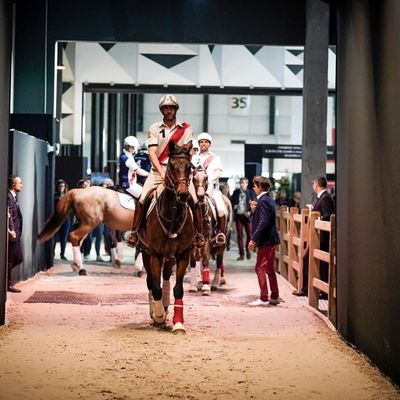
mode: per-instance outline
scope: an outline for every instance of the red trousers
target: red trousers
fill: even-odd
[[[275,245],[272,246],[266,246],[258,248],[257,257],[255,268],[260,288],[260,299],[263,301],[268,301],[269,297],[268,290],[268,286],[266,276],[268,276],[269,283],[271,292],[270,299],[279,299],[279,291],[278,286],[277,279],[274,267],[275,261]]]

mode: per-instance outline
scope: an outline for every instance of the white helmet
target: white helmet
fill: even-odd
[[[210,134],[206,132],[203,132],[198,135],[197,140],[199,143],[202,140],[206,140],[210,142],[211,145],[212,142],[212,138]]]
[[[167,105],[174,106],[175,106],[178,111],[179,107],[179,104],[177,99],[174,95],[170,94],[165,94],[167,95],[162,96],[160,100],[159,105],[160,111],[162,107]]]
[[[138,139],[134,136],[127,136],[124,140],[124,146],[133,146],[135,149],[135,151],[138,151],[140,147]]]

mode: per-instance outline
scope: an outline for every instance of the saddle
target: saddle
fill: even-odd
[[[135,206],[138,199],[136,198],[130,193],[125,189],[119,186],[115,186],[117,187],[110,187],[106,188],[117,192],[121,207],[125,208],[129,210],[134,211],[135,210]]]

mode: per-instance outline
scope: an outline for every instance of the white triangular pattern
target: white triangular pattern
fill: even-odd
[[[176,66],[172,68],[170,68],[170,70],[178,74],[184,78],[189,80],[190,81],[195,85],[197,84],[198,76],[199,61],[199,57],[193,57],[193,58],[181,63]]]
[[[296,75],[287,67],[285,65],[284,70],[284,87],[287,88],[302,88],[303,86],[303,80],[297,76],[301,74]]]
[[[222,53],[223,45],[215,45],[215,46],[211,55],[215,67],[219,77],[220,84],[222,84],[222,77],[223,73],[222,62]]]
[[[62,113],[73,113],[74,111],[74,104],[75,98],[74,100],[75,93],[74,86],[71,86],[62,96]]]
[[[171,70],[164,67],[150,60],[144,56],[140,55],[138,59],[139,63],[138,72],[139,70],[138,81],[142,84],[181,85],[192,85],[196,84],[196,83],[186,79]]]
[[[281,46],[263,46],[263,48],[258,51],[255,56],[258,61],[282,84],[284,80],[284,72],[283,68],[284,58],[284,48]]]
[[[280,87],[281,83],[248,51],[245,46],[237,45],[231,46],[224,46],[223,50],[222,63],[223,67],[222,82],[223,86],[233,86],[276,87]]]
[[[180,44],[169,44],[153,43],[148,44],[140,44],[138,49],[140,54],[165,54],[186,55],[197,55],[198,53],[187,46]]]
[[[137,80],[137,66],[138,44],[136,43],[117,43],[109,50],[108,54],[114,58],[115,62],[119,64],[126,72],[132,79],[135,83]]]
[[[298,48],[286,48],[284,61],[286,66],[286,64],[302,65],[304,63],[303,58],[304,60],[304,56],[296,56],[289,52],[288,50],[293,49],[299,50],[303,50],[302,46]]]
[[[62,78],[63,82],[69,82],[74,81],[75,63],[75,44],[73,43],[68,43],[65,49],[63,49],[63,58],[62,56],[63,63],[64,67],[65,65],[65,70],[62,71]]]
[[[99,44],[81,42],[76,44],[76,54],[77,64],[76,73],[79,77],[79,79],[83,81],[104,83],[105,82],[128,83],[134,83],[132,78],[125,71]]]
[[[202,86],[220,86],[221,83],[219,74],[213,58],[209,50],[208,45],[201,45],[199,50],[200,58],[199,56],[198,77],[198,84]]]
[[[74,112],[72,108],[71,110],[71,108],[64,100],[63,98],[62,103],[61,109],[62,114],[73,114]]]

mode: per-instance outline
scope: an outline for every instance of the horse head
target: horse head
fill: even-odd
[[[193,178],[193,182],[197,197],[198,197],[199,202],[203,202],[206,192],[208,184],[208,177],[206,169],[205,169],[201,166],[194,168]]]
[[[173,191],[176,195],[179,202],[186,202],[189,197],[189,188],[191,168],[191,156],[190,151],[192,147],[191,143],[181,146],[176,145],[172,140],[169,144],[169,158],[165,178],[165,187]]]

